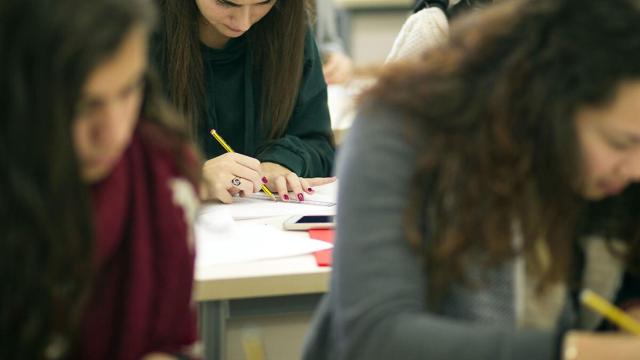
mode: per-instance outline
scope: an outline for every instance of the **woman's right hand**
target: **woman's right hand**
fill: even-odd
[[[327,54],[326,61],[323,66],[323,73],[326,81],[329,85],[346,83],[351,78],[353,71],[353,67],[351,59],[343,53],[337,52]]]
[[[623,360],[640,359],[640,336],[616,332],[602,333],[571,331],[564,337],[562,360],[583,360],[612,359]]]
[[[233,196],[239,194],[242,196],[256,192],[260,190],[261,186],[266,179],[261,175],[260,168],[260,163],[257,159],[237,153],[227,153],[204,162],[203,171],[203,183],[201,189],[201,196],[203,200],[217,200],[225,203],[229,203],[233,202]]]

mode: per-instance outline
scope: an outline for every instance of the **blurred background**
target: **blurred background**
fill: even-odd
[[[345,43],[346,52],[352,57],[355,66],[366,66],[383,62],[391,48],[393,41],[412,8],[414,0],[333,0],[337,13],[338,32]]]

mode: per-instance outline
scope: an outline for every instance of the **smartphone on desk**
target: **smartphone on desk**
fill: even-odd
[[[283,224],[284,229],[289,230],[298,230],[321,229],[333,229],[335,226],[335,215],[298,215],[288,218]]]

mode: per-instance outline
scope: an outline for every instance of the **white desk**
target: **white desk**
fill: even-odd
[[[227,320],[235,314],[250,311],[254,314],[277,314],[303,310],[311,311],[322,294],[327,291],[330,273],[330,268],[317,267],[313,254],[295,257],[236,264],[228,264],[196,269],[194,297],[199,304],[200,335],[203,342],[206,360],[225,360],[225,337]],[[284,217],[245,221],[250,222],[268,223],[279,228]],[[300,236],[308,236],[306,232],[300,232]]]
[[[247,314],[256,315],[285,314],[293,312],[312,312],[319,299],[328,289],[331,268],[317,266],[313,254],[293,257],[242,263],[222,264],[201,268],[196,268],[194,298],[198,302],[200,337],[204,345],[204,359],[209,360],[219,360],[226,359],[226,346],[227,322],[230,318]],[[340,87],[331,87],[329,104],[333,117],[333,129],[339,131],[347,131],[353,117],[353,90]],[[288,216],[238,221],[238,223],[256,223],[267,224],[281,229],[281,224]],[[308,237],[307,232],[298,232],[297,236]]]

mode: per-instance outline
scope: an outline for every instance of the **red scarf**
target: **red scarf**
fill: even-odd
[[[185,209],[178,193],[195,196],[193,183],[186,181],[167,145],[168,136],[155,125],[141,123],[135,132],[131,143],[111,174],[92,188],[95,219],[96,242],[94,251],[97,274],[93,286],[93,293],[87,308],[80,336],[77,357],[84,359],[137,359],[151,352],[178,353],[194,343],[197,337],[196,328],[195,306],[191,301],[194,267],[191,227],[186,218],[194,213]]]

